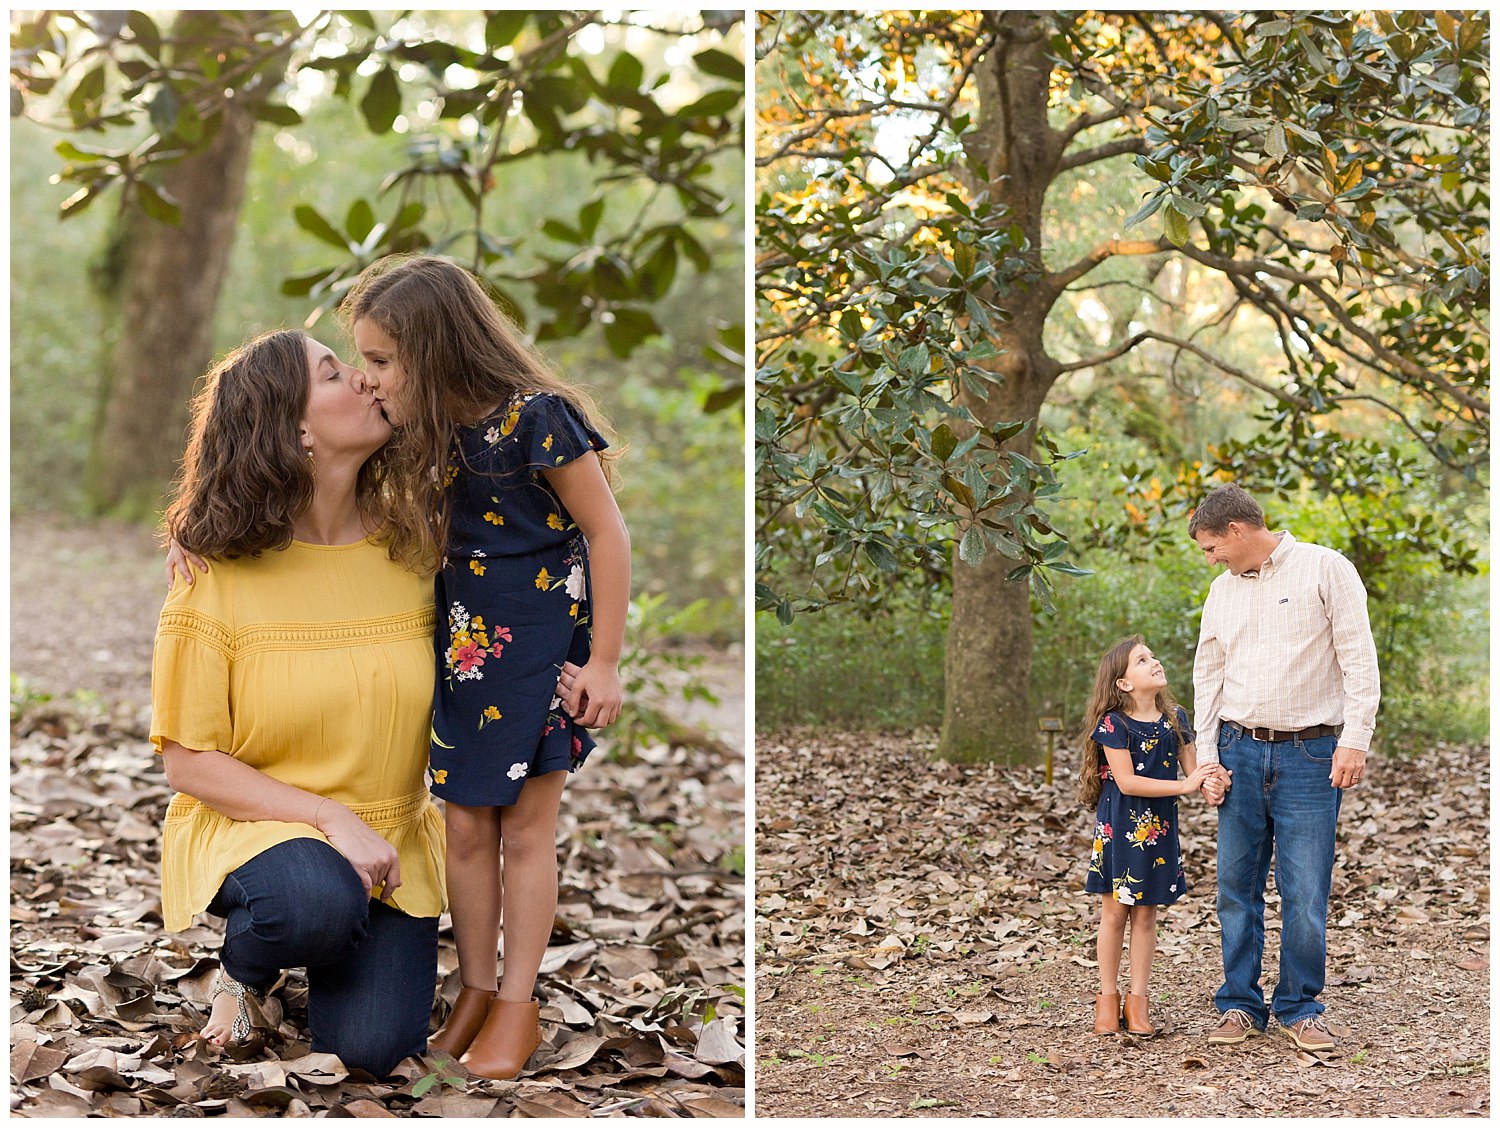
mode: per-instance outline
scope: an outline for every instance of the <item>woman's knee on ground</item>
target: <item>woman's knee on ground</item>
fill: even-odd
[[[419,1028],[395,1029],[392,1024],[373,1023],[353,1024],[327,1032],[324,1036],[314,1039],[314,1049],[319,1052],[334,1053],[349,1069],[361,1069],[378,1078],[385,1078],[404,1058],[421,1054],[426,1047],[427,1023],[425,1014]]]

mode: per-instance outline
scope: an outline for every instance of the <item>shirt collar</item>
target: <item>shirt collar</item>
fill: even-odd
[[[1243,575],[1247,578],[1262,578],[1278,569],[1285,564],[1295,543],[1295,539],[1289,531],[1284,530],[1276,534],[1278,543],[1266,561],[1257,569],[1247,570]]]

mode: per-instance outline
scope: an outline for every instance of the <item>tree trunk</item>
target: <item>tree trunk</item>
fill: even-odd
[[[1029,582],[1004,579],[1017,562],[990,551],[978,568],[960,562],[955,549],[952,617],[945,658],[945,710],[938,755],[947,760],[1033,762],[1041,753],[1030,693],[1032,622]],[[985,135],[976,148],[988,155],[990,197],[1008,206],[1029,239],[1028,255],[1041,270],[1041,220],[1045,193],[1055,175],[1062,144],[1047,120],[1047,94],[1051,65],[1046,56],[1046,15],[1038,12],[1002,12],[990,16],[1001,37],[977,73],[980,106],[979,127]],[[1034,421],[1059,369],[1043,348],[1042,331],[1049,302],[1038,290],[1017,290],[1006,298],[1013,316],[995,340],[1002,354],[987,366],[995,374],[988,401],[963,393],[962,402],[984,423],[1026,419],[1034,423],[1004,445],[1030,457],[1035,435]]]
[[[218,132],[208,147],[167,168],[161,188],[182,207],[182,223],[177,227],[148,217],[132,204],[122,216],[125,261],[119,279],[121,334],[103,381],[101,422],[89,458],[88,499],[92,511],[141,521],[158,512],[182,451],[191,390],[212,360],[213,317],[227,269],[245,189],[256,119],[241,107],[225,106]]]

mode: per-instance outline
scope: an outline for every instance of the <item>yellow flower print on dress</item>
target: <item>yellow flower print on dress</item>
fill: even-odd
[[[448,773],[446,769],[437,769],[432,772],[434,783],[439,785],[446,784]]]
[[[479,720],[478,729],[482,730],[489,722],[502,720],[502,714],[496,706],[490,705],[484,709]]]
[[[552,578],[544,566],[539,572],[535,580],[535,587],[540,590],[544,591],[549,589],[552,582]]]
[[[501,424],[500,433],[502,437],[510,435],[514,430],[519,420],[520,410],[520,406],[518,405],[513,407]]]
[[[486,568],[478,559],[469,561],[470,570],[475,574],[479,576],[485,576]]]
[[[497,526],[504,526],[504,521],[503,516],[493,511],[489,511],[484,514],[484,520]]]
[[[560,516],[554,512],[547,515],[546,523],[549,528],[559,531],[564,531],[566,527]]]
[[[550,452],[554,441],[554,437],[550,432],[543,441],[542,446],[543,450]]]
[[[1147,845],[1153,845],[1168,831],[1168,826],[1157,813],[1151,810],[1144,810],[1133,814],[1133,827],[1127,837],[1133,847],[1145,849]]]

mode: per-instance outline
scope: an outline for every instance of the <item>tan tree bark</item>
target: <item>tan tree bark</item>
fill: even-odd
[[[1040,746],[1031,700],[1032,621],[1030,583],[1005,580],[1017,562],[991,551],[977,568],[959,561],[955,547],[952,620],[946,644],[944,717],[938,755],[947,760],[1033,762]],[[1026,233],[1035,267],[1041,272],[1042,210],[1046,191],[1055,176],[1064,143],[1046,118],[1050,69],[1041,12],[1008,11],[994,15],[1001,38],[978,72],[980,147],[988,163],[990,197],[1006,205]],[[994,374],[988,401],[964,392],[962,402],[985,424],[1024,419],[1034,421],[1060,369],[1043,347],[1042,328],[1052,299],[1038,288],[1017,291],[1006,302],[1014,314],[995,339],[1001,355],[986,365]],[[1035,422],[1004,445],[1029,457],[1034,449]]]
[[[213,317],[225,278],[244,195],[256,120],[247,110],[231,105],[225,107],[218,133],[206,148],[167,168],[160,187],[182,207],[180,227],[154,220],[132,205],[122,217],[124,260],[119,280],[120,333],[104,380],[102,417],[90,456],[88,497],[93,512],[144,520],[158,511],[183,450],[191,390],[212,361]]]

